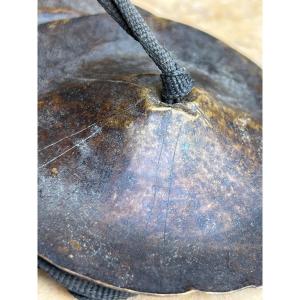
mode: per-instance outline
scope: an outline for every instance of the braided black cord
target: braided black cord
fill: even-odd
[[[129,293],[105,287],[95,283],[68,273],[58,268],[41,258],[38,258],[38,267],[44,271],[55,280],[69,290],[77,299],[82,300],[124,300],[135,295]]]
[[[112,17],[124,30],[141,44],[146,52],[161,71],[162,87],[162,98],[164,102],[171,103],[180,102],[185,96],[189,94],[193,86],[191,77],[185,70],[183,67],[179,66],[175,59],[168,50],[163,47],[158,41],[149,27],[133,4],[128,0],[97,0]]]

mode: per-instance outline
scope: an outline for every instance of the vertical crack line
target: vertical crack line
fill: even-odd
[[[154,189],[153,200],[147,220],[146,225],[146,233],[147,231],[152,214],[154,207],[156,203],[157,188],[158,182],[158,173],[160,165],[161,159],[162,154],[165,143],[165,139],[168,127],[168,123],[166,123],[164,127],[164,131],[162,140],[159,152],[159,155],[156,167],[155,174],[154,186],[153,187]],[[162,123],[165,121],[163,118]]]
[[[176,140],[176,141],[172,158],[170,171],[168,189],[167,203],[166,212],[164,225],[163,236],[163,250],[165,250],[166,236],[167,223],[169,212],[169,205],[170,201],[171,189],[173,184],[174,170],[174,165],[176,153],[178,147],[178,143],[181,133],[182,126],[180,126]],[[163,251],[164,253],[164,257],[165,255],[165,251]]]

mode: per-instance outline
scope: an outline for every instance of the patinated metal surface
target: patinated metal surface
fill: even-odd
[[[105,11],[101,7],[96,0],[83,0],[85,1],[79,0],[38,0],[38,20],[39,24],[40,24],[52,21],[70,18],[74,18],[86,15],[92,15],[100,13]]]
[[[194,288],[204,291],[229,291],[252,285],[261,285],[261,73],[259,68],[248,60],[208,35],[185,26],[146,15],[147,20],[160,40],[171,49],[189,70],[195,80],[195,90],[186,102],[171,106],[159,102],[160,84],[158,71],[137,43],[130,38],[107,16],[101,15],[42,25],[39,29],[39,255],[63,269],[108,285],[140,292],[157,293],[181,293]]]

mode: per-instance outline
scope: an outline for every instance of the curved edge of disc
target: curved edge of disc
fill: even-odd
[[[98,284],[121,291],[128,292],[133,294],[137,294],[163,296],[167,296],[186,295],[196,291],[207,294],[228,294],[249,288],[258,288],[262,285],[255,286],[257,285],[249,285],[239,288],[232,290],[221,292],[216,292],[210,291],[200,290],[193,288],[191,288],[186,291],[179,293],[164,294],[156,293],[151,293],[142,291],[138,291],[125,288],[118,287],[101,281],[90,278],[90,277],[79,274],[72,270],[64,268],[52,261],[42,255],[38,255],[42,258],[61,270],[78,277],[89,281]],[[204,34],[212,40],[216,42],[221,43],[223,47],[230,49],[230,50],[240,57],[246,60],[248,65],[249,64],[256,67],[259,72],[261,71],[261,67],[254,62],[243,54],[242,54],[223,41],[221,41],[212,35],[202,30],[199,30],[188,25],[183,24],[179,22],[168,20],[168,22],[175,24],[180,24],[180,26],[186,27],[190,30],[199,31]],[[90,17],[95,17],[93,16],[87,16]],[[79,17],[82,18],[87,18],[85,17]],[[70,21],[73,22],[74,19]],[[75,18],[78,19],[80,18]]]
[[[220,292],[216,292],[194,289],[196,288],[191,288],[188,290],[181,293],[173,293],[167,294],[155,293],[151,293],[143,291],[138,291],[127,288],[123,288],[112,285],[113,284],[106,283],[102,281],[93,279],[89,277],[78,273],[69,269],[65,268],[62,267],[45,257],[45,256],[38,254],[39,257],[62,271],[80,278],[103,286],[109,288],[124,292],[126,292],[137,295],[158,296],[172,296],[187,295],[196,291],[199,292],[206,294],[218,295],[222,294],[227,295],[233,293],[250,288],[260,288],[263,286],[261,285],[257,286],[253,285],[250,285],[236,289],[228,291]]]

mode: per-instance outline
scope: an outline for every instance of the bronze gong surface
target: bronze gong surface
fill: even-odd
[[[143,13],[159,40],[179,58],[193,76],[195,84],[192,94],[184,103],[169,105],[160,102],[160,85],[159,72],[140,46],[132,39],[108,16],[104,14],[39,25],[39,246],[39,255],[60,268],[99,283],[138,292],[165,294],[181,293],[193,289],[204,291],[223,292],[254,285],[261,286],[261,150],[261,70],[253,63],[213,37],[192,28]]]

